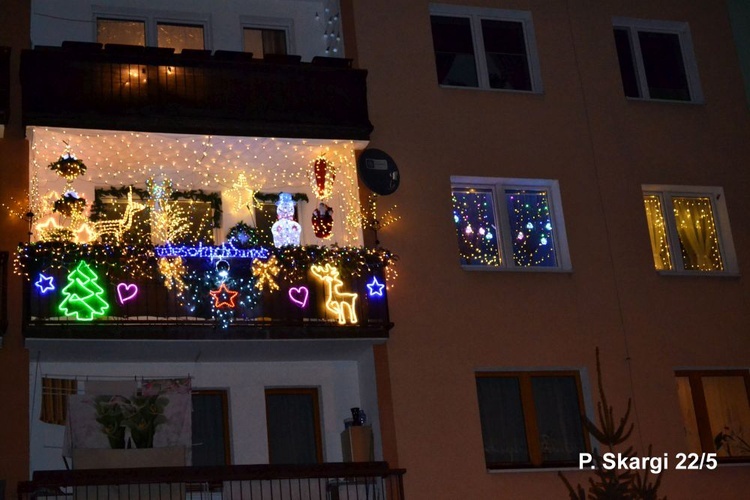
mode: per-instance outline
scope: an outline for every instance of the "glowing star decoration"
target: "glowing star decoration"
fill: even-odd
[[[35,228],[40,239],[45,239],[46,235],[60,228],[60,227],[54,217],[50,216],[46,221],[36,224]]]
[[[241,172],[238,176],[237,181],[232,184],[232,189],[228,190],[228,194],[234,199],[234,213],[240,213],[245,208],[252,210],[252,206],[256,204],[255,195],[258,189],[254,189],[249,183],[245,173]]]
[[[272,232],[274,245],[279,248],[284,246],[291,245],[300,246],[301,228],[300,224],[294,221],[294,202],[290,193],[283,192],[279,194],[279,199],[277,203],[276,202],[278,219],[272,226],[271,230]]]
[[[348,322],[355,325],[358,321],[356,310],[356,300],[358,297],[358,293],[342,292],[341,289],[343,283],[339,277],[339,270],[327,263],[324,265],[311,265],[310,270],[314,277],[322,281],[325,287],[326,296],[325,303],[326,309],[337,317],[338,323],[343,325]]]
[[[135,298],[138,293],[138,289],[137,285],[133,284],[123,283],[119,283],[117,286],[118,299],[120,303],[124,305],[127,302]]]
[[[222,283],[218,289],[210,291],[209,294],[214,298],[214,306],[216,309],[229,308],[235,308],[235,299],[239,293],[239,292],[228,289],[225,283]]]
[[[39,278],[35,283],[35,285],[39,290],[41,294],[45,294],[55,289],[54,284],[54,277],[50,276],[47,276],[40,272]]]
[[[272,292],[279,289],[279,285],[276,283],[275,278],[280,272],[280,268],[277,260],[275,256],[271,256],[266,262],[257,259],[253,260],[252,273],[256,278],[255,286],[257,289],[262,291],[267,286],[270,292]]]
[[[81,244],[89,243],[97,239],[98,235],[88,223],[82,223],[78,230],[74,231],[75,242]]]
[[[307,287],[303,286],[289,288],[288,294],[290,301],[301,308],[305,308],[307,305],[309,297],[309,291]]]
[[[110,307],[104,297],[104,290],[98,283],[99,277],[85,261],[80,261],[74,270],[69,273],[68,282],[61,292],[65,298],[57,308],[66,316],[72,316],[79,321],[92,321],[95,317],[104,315]]]
[[[386,286],[377,280],[377,277],[373,277],[373,281],[365,286],[368,288],[368,293],[370,297],[377,296],[383,297],[383,290]]]

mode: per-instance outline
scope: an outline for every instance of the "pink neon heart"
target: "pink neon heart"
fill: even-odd
[[[309,293],[308,289],[304,285],[299,287],[293,287],[289,289],[289,297],[291,301],[297,305],[302,308],[306,307],[308,299]]]
[[[117,286],[118,297],[121,304],[123,304],[128,301],[132,299],[137,295],[138,291],[137,285],[133,284],[120,283]]]

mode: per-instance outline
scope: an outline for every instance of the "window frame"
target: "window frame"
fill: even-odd
[[[473,44],[478,83],[476,87],[438,84],[440,88],[467,89],[532,94],[543,94],[543,88],[540,65],[531,11],[485,8],[429,3],[430,27],[432,16],[452,17],[469,19]],[[517,22],[522,23],[531,90],[492,88],[490,84],[481,22],[483,19],[497,21]],[[432,52],[434,61],[435,50],[433,46]]]
[[[664,275],[707,276],[739,276],[738,263],[734,247],[730,221],[726,204],[723,188],[719,186],[696,186],[643,184],[641,200],[647,195],[653,195],[658,196],[661,202],[669,246],[669,252],[672,263],[672,269],[655,269],[657,273]],[[702,196],[710,199],[714,218],[714,225],[718,234],[720,252],[724,269],[715,271],[685,270],[681,254],[676,252],[680,247],[679,237],[674,216],[673,203],[672,198],[681,197],[697,197]]]
[[[571,272],[572,268],[565,226],[560,189],[558,180],[550,179],[533,179],[451,176],[451,192],[456,188],[488,189],[492,191],[495,208],[495,219],[498,226],[499,249],[501,261],[500,266],[473,265],[460,264],[463,270],[482,271],[546,272]],[[504,190],[515,189],[546,190],[549,202],[550,213],[553,225],[554,236],[553,240],[557,262],[557,266],[516,266],[513,257],[513,248],[510,231],[510,220],[505,201]]]
[[[612,24],[613,32],[617,29],[627,29],[636,77],[641,96],[637,97],[624,96],[629,100],[674,103],[702,104],[704,100],[690,29],[688,22],[641,19],[624,17],[612,17]],[[648,86],[638,32],[643,32],[673,34],[678,36],[690,98],[689,100],[651,98]],[[619,62],[619,55],[615,49],[615,56]]]
[[[203,30],[203,38],[204,50],[212,50],[211,18],[211,14],[163,11],[134,8],[96,5],[92,5],[93,27],[93,40],[98,42],[98,20],[102,19],[118,21],[135,21],[144,23],[145,31],[145,47],[158,47],[158,25],[163,24],[192,26],[200,26]]]
[[[728,368],[724,369],[675,369],[675,378],[683,377],[688,379],[691,395],[691,401],[695,414],[696,424],[702,453],[716,453],[713,433],[710,428],[709,413],[702,382],[703,377],[743,377],[748,401],[750,406],[750,369],[737,369]],[[716,457],[719,463],[750,463],[750,455],[729,457],[721,456]]]
[[[581,371],[576,369],[557,368],[546,370],[479,370],[475,372],[475,382],[480,378],[510,378],[518,380],[521,399],[521,408],[524,418],[524,425],[529,459],[529,463],[514,463],[510,464],[492,463],[485,462],[488,471],[496,471],[538,469],[557,469],[578,466],[578,457],[568,462],[552,462],[544,463],[542,459],[541,442],[539,433],[532,381],[532,377],[573,377],[576,384],[579,411],[582,417],[580,423],[585,449],[581,452],[590,452],[592,448],[591,437],[586,427],[584,418],[588,416],[586,395],[584,395]],[[477,410],[481,413],[481,403],[477,391]],[[482,442],[484,448],[484,439],[482,435]]]
[[[268,452],[268,464],[274,464],[275,463],[271,454],[272,447],[271,442],[272,437],[269,426],[270,416],[268,401],[269,395],[285,395],[310,396],[312,401],[313,419],[313,426],[315,446],[316,463],[320,464],[324,463],[323,441],[322,413],[320,405],[322,400],[319,387],[303,387],[266,387],[264,391],[264,400],[266,415],[266,428]]]
[[[253,16],[244,15],[240,17],[239,46],[244,49],[244,37],[245,29],[270,30],[279,30],[285,32],[287,54],[296,54],[294,38],[294,19],[292,18]],[[264,54],[253,54],[253,58],[263,58]]]

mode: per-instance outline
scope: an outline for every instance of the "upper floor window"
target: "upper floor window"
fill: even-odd
[[[532,21],[530,12],[430,4],[432,34],[438,81],[442,86],[541,92],[542,87]]]
[[[476,382],[486,465],[488,469],[532,467],[555,467],[576,465],[580,453],[588,450],[588,439],[581,416],[585,413],[579,374],[573,371],[540,371],[536,372],[480,372],[476,374]]]
[[[110,10],[95,13],[97,42],[105,44],[122,44],[144,46],[152,46],[174,48],[176,53],[180,53],[184,49],[193,49],[202,50],[206,48],[206,42],[207,20],[200,17],[189,16],[184,19],[175,19],[173,15],[167,16],[156,15],[147,11],[141,12]]]
[[[728,216],[722,188],[717,187],[667,186],[643,185],[644,202],[655,268],[660,271],[699,272],[716,272],[737,273],[737,267]]]
[[[676,372],[678,393],[690,452],[716,453],[724,462],[734,459],[746,461],[750,456],[750,372],[746,370],[681,370]]]
[[[569,270],[571,266],[567,246],[558,181],[553,180],[462,177],[451,177],[453,216],[461,265],[469,269],[524,269]]]
[[[615,18],[613,22],[615,43],[618,56],[624,93],[627,97],[644,99],[701,102],[702,94],[688,23],[680,22],[654,21],[625,18]]]
[[[284,18],[272,18],[252,16],[242,16],[241,21],[243,32],[243,52],[253,53],[253,57],[262,59],[266,55],[276,54],[283,55],[293,52],[291,45],[291,36],[293,32],[293,20]]]

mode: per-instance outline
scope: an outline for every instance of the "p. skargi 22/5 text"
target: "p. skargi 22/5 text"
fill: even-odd
[[[579,453],[579,469],[587,468],[594,469],[599,465],[606,470],[646,470],[656,475],[670,468],[670,460],[668,452],[658,456],[633,456],[621,453],[607,452],[602,455],[600,460],[596,461],[593,455],[589,453]],[[674,461],[676,470],[714,470],[717,466],[716,453],[676,453]]]

